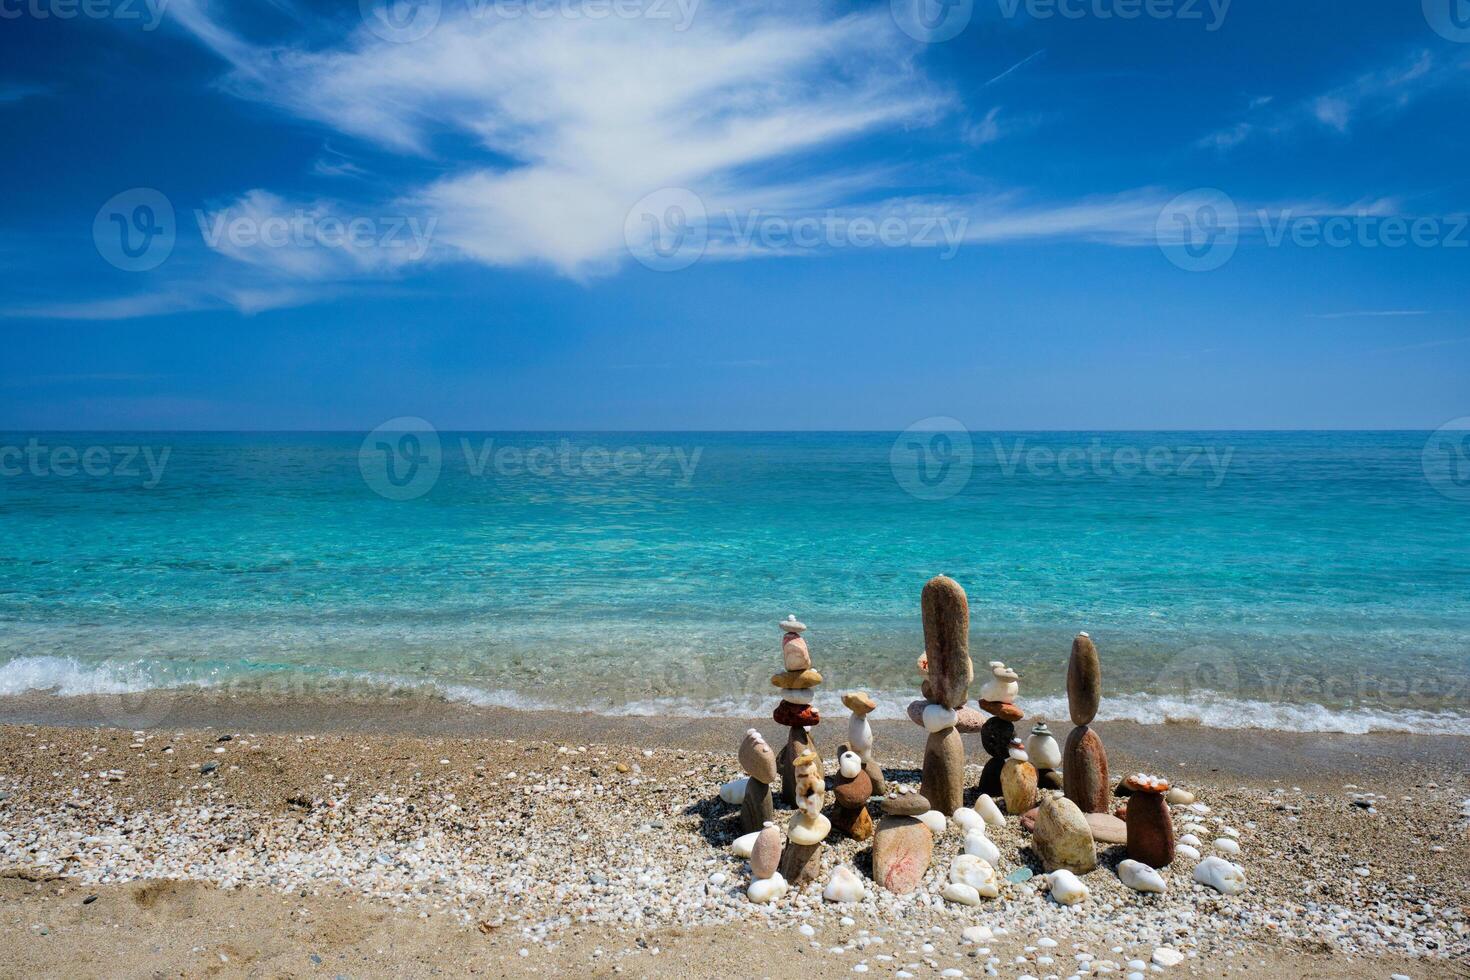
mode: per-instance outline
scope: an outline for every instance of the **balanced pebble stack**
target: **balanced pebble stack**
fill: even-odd
[[[924,587],[921,597],[926,652],[919,662],[924,679],[921,690],[927,702],[918,713],[920,723],[928,733],[923,760],[921,792],[935,810],[947,817],[963,804],[964,746],[956,726],[959,720],[958,710],[964,707],[973,674],[968,642],[969,614],[967,596],[959,584],[949,577],[941,575],[933,578]]]
[[[1096,716],[1100,702],[1101,680],[1100,660],[1095,646],[1086,632],[1080,632],[1073,642],[1067,673],[1067,693],[1070,716],[1074,726],[1066,741],[1063,756],[1063,785],[1065,796],[1085,813],[1109,813],[1110,789],[1107,757],[1102,741],[1089,726]]]
[[[741,767],[748,777],[742,802],[739,824],[742,833],[751,833],[759,830],[769,821],[774,820],[774,805],[770,786],[777,779],[777,762],[775,754],[758,730],[752,728],[747,730],[740,746],[738,756]]]
[[[781,779],[780,799],[783,807],[796,807],[798,793],[795,760],[806,752],[817,753],[809,731],[819,723],[820,717],[812,703],[814,690],[822,681],[821,674],[813,669],[809,649],[802,635],[808,628],[791,614],[778,625],[783,630],[782,653],[785,670],[772,676],[771,682],[781,693],[782,699],[773,713],[773,720],[789,729],[787,743],[776,759]],[[820,773],[821,763],[818,757],[817,768]]]

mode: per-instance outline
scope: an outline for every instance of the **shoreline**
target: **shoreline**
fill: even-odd
[[[1470,791],[1461,736],[1313,735],[1111,723],[1098,725],[1117,774],[1139,768],[1165,772],[1211,808],[1201,822],[1238,828],[1250,890],[1227,900],[1172,869],[1169,895],[1141,897],[1118,884],[1111,857],[1085,879],[1094,897],[1067,909],[1019,884],[974,910],[947,905],[936,894],[959,838],[941,834],[926,885],[909,897],[874,893],[856,906],[832,906],[810,889],[764,907],[745,901],[745,863],[729,854],[735,809],[719,801],[718,784],[737,775],[734,747],[747,723],[737,719],[631,718],[441,705],[406,716],[379,705],[193,697],[177,700],[164,728],[95,727],[96,715],[120,706],[0,702],[0,925],[26,937],[0,953],[0,973],[100,975],[135,972],[315,974],[327,970],[424,976],[434,969],[509,977],[533,972],[689,976],[769,975],[908,974],[1046,975],[1039,938],[1057,941],[1057,963],[1085,953],[1121,964],[1171,945],[1189,958],[1162,975],[1348,977],[1461,976],[1470,945],[1464,883],[1470,876],[1470,838],[1461,808]],[[909,722],[876,723],[877,755],[892,778],[917,781],[924,732]],[[1015,818],[994,834],[1007,870],[1033,860]],[[826,868],[849,862],[864,874],[868,844],[838,841],[823,855]],[[814,730],[825,755],[845,734],[834,718]],[[1003,930],[982,946],[962,940],[962,929],[978,923]],[[968,763],[979,758],[978,736],[965,736]],[[980,768],[966,766],[967,801]],[[20,723],[24,713],[51,718],[46,725]]]
[[[0,696],[0,724],[123,729],[238,729],[281,734],[324,733],[466,738],[526,738],[592,741],[626,745],[667,745],[673,739],[686,748],[712,752],[731,751],[746,727],[758,727],[771,739],[785,732],[768,717],[705,717],[624,715],[472,705],[438,698],[365,699],[225,694],[200,689],[114,695],[57,696],[39,693]],[[1094,725],[1112,751],[1122,751],[1134,767],[1169,770],[1177,764],[1255,779],[1320,781],[1403,765],[1452,770],[1470,751],[1470,736],[1384,732],[1358,734],[1213,728],[1189,721],[1146,725],[1131,721],[1100,721]],[[911,722],[889,718],[871,721],[880,742],[921,754],[926,733]],[[1062,736],[1071,726],[1066,717],[1032,713],[1027,722],[1047,721]],[[830,734],[834,745],[842,739],[842,726],[829,722],[814,731],[819,741]],[[964,736],[968,754],[980,758],[978,736]]]

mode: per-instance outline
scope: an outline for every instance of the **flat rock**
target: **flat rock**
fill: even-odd
[[[980,708],[991,715],[1013,723],[1020,721],[1025,717],[1024,712],[1013,703],[983,700],[978,702]]]
[[[877,704],[866,692],[855,691],[845,693],[842,697],[842,704],[855,714],[864,716],[876,710]]]
[[[1097,842],[1117,845],[1126,844],[1127,840],[1127,830],[1126,823],[1114,815],[1103,813],[1086,813],[1085,818]]]
[[[893,816],[916,816],[933,808],[926,796],[920,793],[903,793],[891,792],[883,798],[880,805],[885,814]]]
[[[822,681],[822,675],[814,669],[808,668],[800,670],[789,670],[776,673],[771,678],[772,685],[778,688],[788,690],[805,690],[818,686]]]
[[[1096,648],[1088,634],[1083,631],[1074,639],[1068,665],[1067,678],[1068,703],[1071,720],[1075,726],[1085,726],[1091,723],[1095,717],[1100,703],[1101,689],[1101,678],[1100,661]]]
[[[893,893],[906,894],[916,890],[928,869],[933,847],[933,833],[917,817],[889,815],[880,819],[874,835],[873,856],[874,878],[880,886]]]
[[[935,702],[956,709],[967,701],[969,686],[973,679],[973,668],[968,645],[969,616],[968,601],[963,588],[951,578],[942,575],[932,578],[923,588],[921,599],[926,651],[928,656],[928,680]]]
[[[1064,797],[1048,795],[1041,801],[1032,837],[1033,846],[1047,872],[1063,869],[1079,874],[1089,873],[1097,866],[1094,838],[1085,816],[1075,803]]]
[[[956,729],[962,734],[975,734],[980,732],[987,719],[985,714],[967,705],[958,709],[955,724]]]

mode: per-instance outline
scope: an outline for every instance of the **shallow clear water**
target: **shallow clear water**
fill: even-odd
[[[1470,503],[1425,464],[1426,433],[1166,433],[974,433],[971,453],[925,434],[439,433],[438,479],[423,466],[403,493],[385,478],[388,455],[416,447],[362,434],[0,434],[0,445],[32,456],[0,455],[0,694],[40,688],[75,694],[191,683],[290,690],[373,690],[381,684],[431,685],[447,696],[488,703],[571,706],[606,712],[766,710],[775,703],[765,679],[780,666],[778,619],[792,611],[806,621],[815,660],[827,679],[817,706],[837,711],[840,690],[857,686],[886,694],[888,715],[917,694],[912,662],[922,648],[918,596],[925,579],[943,571],[970,593],[974,660],[1002,659],[1019,670],[1032,713],[1058,715],[1070,637],[1086,628],[1100,645],[1108,694],[1102,716],[1199,718],[1213,724],[1470,732]],[[59,447],[107,449],[70,476]],[[147,447],[127,468],[122,447]]]

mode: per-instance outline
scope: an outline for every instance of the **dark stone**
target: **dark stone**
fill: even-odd
[[[1089,727],[1083,726],[1072,729],[1065,743],[1063,755],[1064,795],[1084,812],[1109,813],[1111,792],[1106,752],[1100,739]]]
[[[1073,643],[1067,671],[1067,688],[1070,717],[1075,726],[1088,726],[1096,715],[1100,703],[1101,687],[1101,673],[1099,656],[1091,639],[1086,634],[1079,634]]]
[[[806,750],[814,748],[810,733],[800,727],[791,727],[789,734],[788,741],[776,758],[781,779],[781,787],[779,793],[779,800],[782,808],[795,808],[795,796],[796,776],[793,763],[795,759]]]
[[[821,843],[809,845],[792,844],[788,841],[781,854],[779,870],[783,878],[794,888],[798,888],[807,883],[816,879],[820,872],[821,863],[820,859]]]
[[[748,782],[740,812],[739,825],[743,835],[761,830],[766,822],[775,819],[774,802],[770,785],[752,778]]]
[[[1003,805],[1003,789],[1001,779],[1002,770],[1007,759],[1002,757],[988,759],[982,770],[978,786],[978,792],[991,796],[999,804]]]
[[[998,717],[993,717],[984,723],[981,729],[981,744],[986,754],[995,758],[1006,759],[1008,755],[1011,741],[1015,738],[1015,727],[1013,723]]]
[[[1126,820],[1127,830],[1126,848],[1129,857],[1157,869],[1165,868],[1173,862],[1176,844],[1172,817],[1163,793],[1140,791],[1133,794],[1129,801]]]

